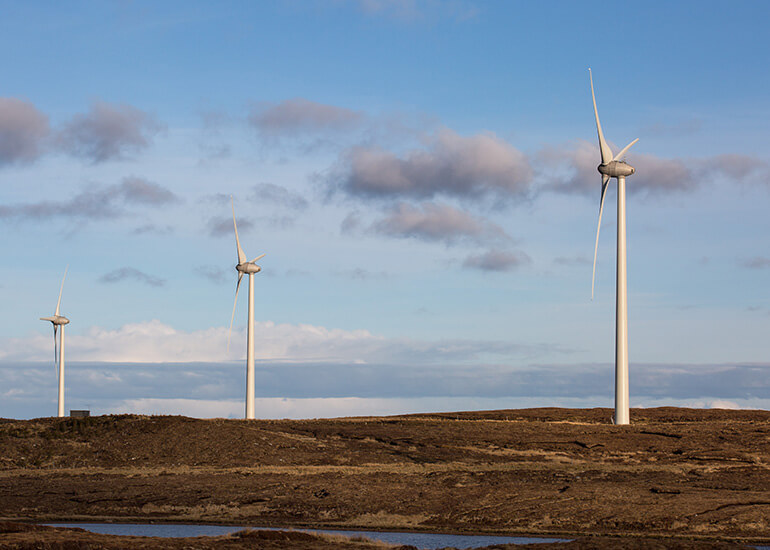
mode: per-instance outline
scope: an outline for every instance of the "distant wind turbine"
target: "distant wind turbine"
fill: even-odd
[[[244,274],[248,274],[249,278],[247,338],[247,366],[246,389],[245,419],[255,419],[254,404],[255,379],[254,366],[254,323],[253,300],[254,290],[253,275],[261,271],[261,267],[254,263],[266,255],[262,254],[248,262],[240,243],[238,234],[234,208],[234,202],[231,195],[234,228],[238,258],[238,264],[234,267],[238,272],[238,277],[235,295],[235,299],[228,336],[228,350],[240,284]]]
[[[615,414],[612,422],[619,425],[629,424],[628,332],[627,313],[626,230],[626,215],[625,178],[635,173],[635,169],[624,161],[623,156],[639,139],[635,139],[614,156],[603,135],[596,104],[591,71],[589,67],[589,75],[601,156],[601,163],[597,168],[602,175],[602,183],[598,224],[596,238],[592,280],[592,300],[593,298],[599,233],[606,189],[611,178],[616,178],[618,183],[617,206],[616,324],[615,387]]]
[[[64,334],[64,325],[68,324],[71,320],[60,314],[60,307],[64,282],[65,281],[68,268],[65,268],[64,276],[61,284],[60,291],[55,312],[53,316],[40,318],[42,320],[52,322],[54,334],[54,342],[55,362],[58,372],[58,417],[65,417],[64,408],[64,347],[65,343]],[[60,328],[58,347],[58,354],[57,351],[57,330]]]

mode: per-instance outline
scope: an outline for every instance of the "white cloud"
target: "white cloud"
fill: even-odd
[[[405,359],[419,362],[447,360],[467,361],[482,353],[490,353],[505,356],[532,349],[505,342],[457,341],[421,341],[405,339],[388,339],[365,330],[345,330],[305,324],[281,324],[268,321],[255,323],[255,347],[260,361],[369,363]],[[218,362],[245,358],[245,330],[234,329],[229,356],[226,352],[228,327],[215,327],[189,332],[178,330],[158,320],[129,324],[117,329],[92,327],[83,334],[67,335],[67,354],[70,360],[135,363],[151,363]],[[36,335],[28,338],[7,340],[0,350],[0,360],[29,361],[47,360],[52,353],[50,336]]]

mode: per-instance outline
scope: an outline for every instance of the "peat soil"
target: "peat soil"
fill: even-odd
[[[555,408],[316,420],[200,420],[182,417],[121,415],[73,419],[0,420],[0,519],[25,522],[92,521],[215,523],[285,527],[308,527],[585,537],[553,548],[728,548],[734,543],[770,544],[770,412],[665,408],[632,410],[631,426],[611,426],[609,409],[559,409]],[[261,542],[259,548],[324,548],[332,546],[303,546],[297,542]],[[10,540],[6,537],[54,537],[40,531],[0,534],[0,547]],[[140,546],[101,546],[105,548],[144,548]]]

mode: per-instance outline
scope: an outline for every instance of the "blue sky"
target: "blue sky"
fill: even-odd
[[[609,190],[599,249],[596,298],[590,299],[591,265],[600,187],[599,162],[587,70],[592,66],[603,131],[616,150],[639,136],[627,159],[638,171],[628,182],[629,316],[632,407],[657,405],[770,407],[768,380],[770,155],[767,150],[770,115],[769,43],[764,27],[770,7],[758,2],[720,3],[493,2],[409,0],[207,2],[0,3],[0,224],[3,236],[0,260],[0,417],[53,415],[56,393],[50,327],[37,319],[53,312],[64,266],[70,265],[61,309],[72,321],[67,328],[67,406],[110,412],[182,413],[199,416],[241,416],[243,406],[246,309],[242,292],[229,353],[225,342],[237,274],[228,196],[234,195],[244,249],[250,258],[266,252],[256,284],[258,415],[315,416],[530,406],[613,406],[615,193]]]

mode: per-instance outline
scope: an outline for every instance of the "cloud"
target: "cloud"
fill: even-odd
[[[372,272],[361,267],[339,272],[343,277],[359,281],[380,280],[388,278],[389,276],[386,272],[382,271],[378,272]]]
[[[155,118],[147,113],[127,104],[111,104],[101,101],[93,101],[88,113],[75,115],[60,131],[57,138],[58,146],[72,155],[90,160],[94,164],[111,160],[121,160],[132,154],[140,152],[148,147],[154,137],[162,128]]]
[[[741,408],[737,403],[733,401],[721,400],[716,400],[711,402],[707,403],[707,408],[718,409],[725,409],[736,410]]]
[[[770,258],[757,256],[743,261],[741,264],[743,267],[751,269],[763,269],[770,268]]]
[[[208,265],[204,265],[195,267],[195,272],[211,282],[219,284],[226,282],[227,278],[226,271],[220,267]]]
[[[0,165],[31,162],[37,159],[42,153],[43,145],[50,132],[48,117],[36,109],[34,105],[26,101],[14,98],[0,98]]]
[[[284,187],[269,183],[261,183],[252,187],[252,193],[249,199],[253,202],[262,205],[269,203],[289,209],[294,210],[302,210],[308,208],[308,201],[301,195],[289,190]]]
[[[478,134],[470,137],[461,136],[445,127],[426,140],[426,148],[411,151],[400,157],[396,154],[377,147],[363,146],[354,147],[342,155],[328,177],[327,182],[332,191],[337,190],[359,198],[410,198],[425,199],[440,195],[477,199],[490,195],[500,198],[527,195],[532,179],[532,171],[526,155],[491,133]]]
[[[770,165],[761,159],[744,155],[728,154],[704,158],[669,159],[632,151],[628,152],[628,162],[636,169],[636,173],[627,179],[627,192],[634,194],[655,194],[690,191],[701,185],[725,179],[734,182],[755,181],[766,184],[770,183]],[[568,147],[547,147],[538,153],[535,160],[542,183],[539,190],[585,194],[599,196],[601,176],[598,172],[599,156],[598,146],[582,140]]]
[[[510,271],[527,264],[531,262],[529,256],[522,252],[509,251],[497,249],[491,249],[483,253],[474,255],[470,255],[463,261],[463,267],[485,271],[495,271],[497,272]]]
[[[179,202],[179,198],[166,188],[142,178],[132,176],[123,179],[120,184],[105,186],[92,186],[65,201],[54,201],[50,200],[12,205],[0,205],[0,219],[46,219],[54,217],[76,218],[92,220],[123,216],[127,211],[127,206],[131,204],[158,207]]]
[[[255,324],[255,348],[259,351],[257,357],[262,362],[299,363],[391,364],[473,364],[482,358],[528,357],[549,350],[562,351],[547,344],[523,345],[511,342],[458,339],[424,341],[405,338],[387,338],[363,329],[346,330],[306,324],[283,324],[258,320]],[[105,361],[135,363],[151,363],[216,362],[245,359],[246,331],[237,325],[241,315],[237,314],[228,357],[227,350],[228,326],[215,327],[188,332],[176,329],[158,320],[129,324],[115,330],[93,327],[80,334],[71,333],[68,337],[68,353],[82,361]],[[50,334],[42,333],[31,338],[5,340],[0,347],[0,360],[47,360],[50,354]],[[130,278],[136,270],[125,268],[116,271],[115,279],[122,279],[125,271]]]
[[[537,162],[544,182],[540,189],[568,193],[576,193],[600,196],[601,176],[597,170],[600,157],[597,145],[581,140],[569,147],[554,148],[548,147],[537,153]],[[697,169],[701,164],[675,159],[665,159],[654,156],[629,152],[629,163],[636,168],[636,173],[628,178],[627,189],[629,193],[682,191],[694,188],[698,184]]]
[[[173,193],[167,189],[157,184],[143,178],[131,176],[123,179],[122,183],[112,189],[115,195],[120,197],[128,203],[143,204],[155,206],[161,206],[179,202],[179,198]]]
[[[209,231],[209,235],[213,237],[220,237],[229,236],[234,237],[234,230],[232,218],[222,217],[216,217],[209,220],[208,225]],[[239,235],[250,232],[254,227],[254,223],[246,219],[237,218],[237,224]]]
[[[358,233],[362,226],[362,222],[361,219],[360,214],[357,210],[351,212],[345,217],[341,223],[340,228],[340,232],[343,234],[354,234]]]
[[[402,238],[414,238],[427,241],[436,241],[443,242],[448,245],[463,241],[469,241],[480,243],[491,241],[510,241],[510,238],[501,227],[486,220],[476,218],[447,204],[427,202],[416,208],[406,203],[401,203],[391,209],[387,216],[371,225],[370,231],[383,235]]]
[[[580,364],[554,365],[500,365],[479,363],[478,359],[468,364],[375,363],[371,364],[329,362],[317,363],[258,362],[255,371],[262,416],[271,417],[275,414],[306,416],[344,416],[348,414],[374,414],[498,409],[537,406],[611,407],[614,388],[612,365]],[[205,416],[243,416],[243,362],[198,362],[136,363],[115,361],[125,347],[119,345],[110,359],[96,362],[68,361],[68,402],[89,408],[96,414],[123,412],[163,414],[181,413]],[[770,408],[769,365],[636,364],[631,406],[664,406]],[[39,416],[55,412],[55,375],[51,361],[28,363],[0,361],[0,417]],[[168,335],[170,345],[179,346],[172,333]],[[41,339],[50,353],[50,336]],[[132,337],[123,328],[123,337]],[[184,348],[174,348],[184,355]]]
[[[168,225],[146,224],[135,228],[132,232],[133,234],[138,235],[152,234],[157,235],[167,235],[173,233],[174,230],[172,226]]]
[[[703,177],[716,176],[720,176],[736,182],[744,182],[751,180],[766,184],[770,184],[770,165],[766,162],[758,158],[745,155],[735,154],[724,154],[706,159],[701,163],[700,172]]]
[[[276,103],[261,103],[252,108],[248,118],[250,124],[263,136],[270,138],[305,135],[310,134],[325,134],[353,128],[362,121],[363,117],[361,113],[349,109],[323,104],[300,98],[295,98]]]
[[[581,255],[576,255],[569,257],[558,257],[554,258],[553,263],[558,265],[567,266],[575,266],[590,265],[591,261],[588,257]]]
[[[137,282],[154,287],[161,287],[165,285],[165,280],[148,274],[131,267],[123,267],[104,274],[98,280],[103,283],[115,283],[128,280]]]

